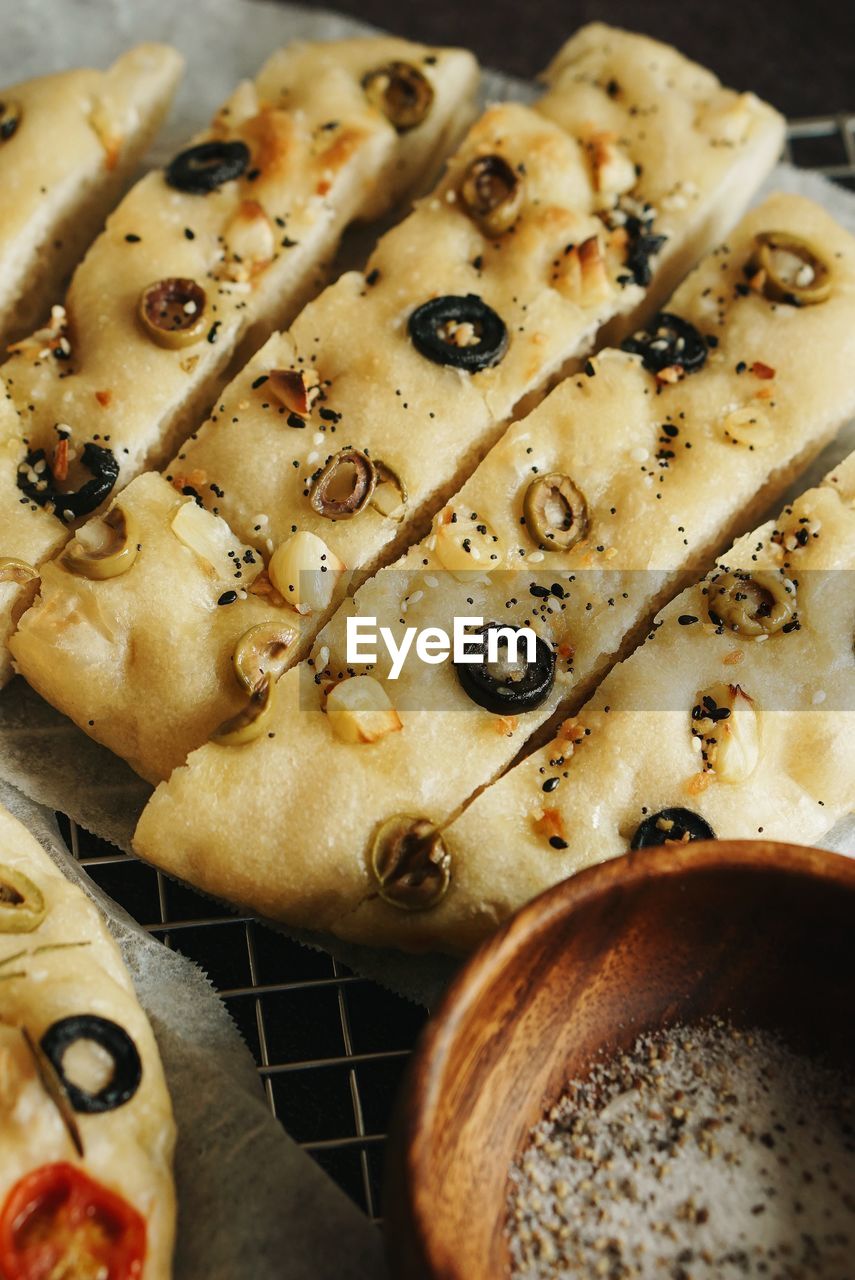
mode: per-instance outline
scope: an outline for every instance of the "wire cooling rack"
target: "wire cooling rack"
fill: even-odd
[[[291,1135],[374,1220],[378,1220],[383,1156],[390,1112],[406,1061],[428,1014],[357,975],[327,955],[301,947],[249,917],[240,917],[166,878],[161,873],[116,850],[59,815],[62,833],[71,851],[98,884],[154,936],[200,964],[215,985],[255,1057],[270,1108]],[[789,125],[786,158],[800,167],[813,169],[855,191],[855,115],[801,119]]]

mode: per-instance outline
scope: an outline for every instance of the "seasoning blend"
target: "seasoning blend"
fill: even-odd
[[[571,1082],[561,1100],[531,1134],[523,1154],[510,1171],[507,1229],[514,1280],[564,1276],[618,1280],[639,1277],[697,1280],[755,1276],[778,1280],[851,1280],[855,1273],[855,1089],[841,1073],[792,1052],[781,1040],[766,1031],[742,1031],[717,1020],[694,1028],[679,1027],[640,1037],[628,1052],[596,1065],[588,1078]]]

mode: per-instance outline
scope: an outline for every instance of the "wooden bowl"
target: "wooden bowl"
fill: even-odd
[[[510,1272],[503,1232],[508,1170],[531,1128],[558,1099],[568,1079],[583,1074],[596,1054],[627,1048],[643,1032],[720,1013],[739,1025],[781,1030],[793,1047],[855,1065],[855,859],[785,844],[719,841],[642,850],[592,868],[544,893],[517,913],[463,968],[424,1034],[400,1096],[388,1154],[385,1215],[391,1275],[409,1280],[498,1280]]]

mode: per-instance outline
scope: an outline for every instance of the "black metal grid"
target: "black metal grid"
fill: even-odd
[[[249,917],[238,917],[96,838],[58,814],[63,835],[71,851],[97,883],[154,936],[201,965],[220,994],[254,1056],[272,1112],[291,1134],[372,1219],[378,1220],[383,1156],[389,1116],[404,1066],[427,1013],[357,975],[328,955],[304,948]],[[798,120],[789,125],[786,158],[800,167],[814,169],[855,192],[855,115]]]

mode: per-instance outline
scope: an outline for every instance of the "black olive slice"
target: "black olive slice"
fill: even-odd
[[[250,162],[250,149],[241,141],[210,141],[189,148],[181,152],[170,162],[165,171],[165,180],[172,187],[190,194],[203,195],[215,190],[225,183],[241,176]]]
[[[714,831],[704,818],[692,810],[680,807],[664,809],[645,818],[638,827],[631,842],[631,849],[637,849],[658,846],[670,843],[682,843],[700,840],[711,840],[716,839]]]
[[[696,372],[704,365],[707,355],[707,347],[703,338],[694,326],[680,317],[668,312],[662,312],[657,316],[650,330],[641,330],[622,342],[622,349],[628,352],[641,355],[643,366],[651,372],[656,373],[673,366],[680,366],[686,374]]]
[[[418,307],[409,317],[408,327],[411,340],[421,354],[435,363],[452,366],[470,372],[476,372],[498,364],[507,350],[508,336],[506,325],[499,315],[475,294],[462,296],[448,295],[432,299]]]
[[[94,1014],[83,1014],[66,1017],[52,1024],[41,1038],[41,1047],[54,1069],[75,1111],[84,1114],[94,1114],[114,1110],[128,1102],[136,1093],[142,1077],[142,1066],[138,1050],[127,1032],[116,1023]],[[64,1056],[70,1046],[80,1040],[90,1040],[105,1050],[113,1060],[113,1076],[96,1094],[89,1093],[68,1079],[63,1066]]]
[[[491,631],[521,629],[491,622],[467,638],[467,650],[471,656],[479,656],[481,660],[474,663],[454,663],[461,686],[468,697],[478,705],[495,714],[514,714],[527,712],[541,705],[548,697],[553,687],[555,674],[555,653],[542,638],[536,637],[536,657],[533,663],[526,662],[526,645],[520,640],[515,667],[502,663],[501,650],[508,648],[506,637],[499,636],[500,665],[505,665],[505,671],[496,672],[487,661],[487,636]]]
[[[66,492],[58,489],[44,450],[29,451],[18,470],[17,485],[26,496],[40,506],[53,505],[55,516],[64,523],[91,513],[109,497],[119,477],[119,465],[109,448],[89,442],[82,448],[81,463],[93,476],[76,491]],[[36,481],[31,478],[33,471],[38,475]]]

